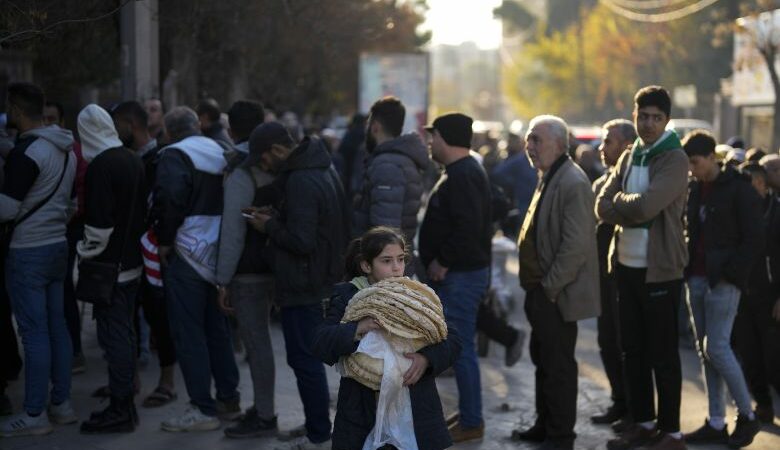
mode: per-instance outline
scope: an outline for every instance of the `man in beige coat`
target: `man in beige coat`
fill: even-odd
[[[596,243],[592,236],[596,223],[592,211],[594,200],[590,182],[584,172],[572,162],[566,151],[568,147],[568,127],[562,119],[554,116],[539,116],[532,120],[526,137],[528,154],[535,168],[541,171],[543,176],[536,190],[522,227],[519,240],[520,282],[526,293],[525,310],[532,327],[530,350],[532,360],[536,366],[536,399],[537,419],[534,426],[524,431],[515,430],[512,436],[514,440],[543,442],[542,449],[572,449],[575,433],[577,390],[577,363],[574,356],[577,333],[577,321],[597,316],[600,311],[599,288],[599,272]]]

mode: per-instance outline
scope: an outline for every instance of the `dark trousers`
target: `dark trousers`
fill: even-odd
[[[498,300],[493,298],[489,298],[480,302],[477,317],[476,327],[478,331],[483,333],[492,340],[497,342],[506,347],[513,345],[516,341],[518,337],[518,330],[509,324],[505,315],[499,314],[496,307],[491,303]],[[491,290],[488,295],[493,297],[496,293]]]
[[[536,396],[537,424],[544,426],[549,440],[571,440],[575,438],[574,427],[576,421],[578,380],[578,369],[575,357],[575,348],[578,328],[576,322],[565,322],[556,304],[548,299],[541,288],[537,287],[527,292],[524,309],[532,328],[530,343],[530,353],[532,361],[536,367],[535,380]]]
[[[780,395],[780,326],[771,315],[775,299],[762,296],[743,295],[741,299],[733,330],[735,346],[751,393],[758,405],[767,407],[772,405],[772,398],[770,392],[770,386],[774,387],[775,391]]]
[[[132,398],[134,391],[134,381],[136,360],[135,353],[135,346],[136,338],[134,326],[134,317],[137,292],[139,282],[137,279],[129,282],[116,284],[110,305],[94,305],[94,312],[96,320],[97,336],[108,364],[109,378],[109,389],[112,396],[122,399]]]
[[[176,363],[176,356],[169,323],[164,288],[151,285],[143,275],[139,289],[137,310],[143,307],[143,315],[149,325],[153,339],[156,344],[159,362],[160,367],[168,367]]]
[[[611,389],[611,398],[615,407],[625,410],[627,406],[625,378],[623,364],[619,328],[617,297],[617,288],[614,275],[600,276],[601,308],[601,315],[597,318],[598,340],[601,358]]]
[[[306,431],[308,439],[314,443],[324,442],[330,439],[331,431],[331,423],[329,413],[329,405],[330,399],[325,369],[322,361],[311,353],[316,328],[322,323],[322,306],[318,303],[314,305],[281,308],[281,318],[287,356],[287,363],[293,370],[295,374],[299,393],[304,409]]]
[[[661,431],[670,433],[680,431],[680,410],[682,379],[678,342],[678,312],[682,294],[682,279],[659,283],[646,283],[646,270],[617,265],[617,277],[621,343],[623,348],[626,379],[630,401],[629,406],[635,422],[648,422],[656,419],[653,380],[655,376],[655,388],[658,398],[658,426]]]
[[[76,258],[76,243],[83,238],[84,223],[79,220],[68,225],[66,237],[68,244],[68,249],[67,270],[65,275],[64,288],[64,308],[67,327],[70,335],[73,348],[73,354],[77,355],[82,353],[81,330],[81,316],[75,294],[75,287],[73,283],[73,270]]]
[[[168,317],[177,357],[191,403],[199,408],[202,413],[209,416],[217,416],[216,403],[211,394],[211,381],[213,375],[217,399],[221,401],[230,401],[238,398],[239,375],[233,352],[227,318],[219,311],[216,300],[217,293],[214,285],[206,281],[192,269],[186,261],[174,254],[163,271]]]
[[[18,347],[18,342],[12,322],[12,313],[9,298],[5,286],[4,267],[4,259],[0,257],[0,361],[2,361],[2,368],[0,368],[0,394],[4,393],[8,381],[17,379],[22,367],[22,360],[19,354]]]

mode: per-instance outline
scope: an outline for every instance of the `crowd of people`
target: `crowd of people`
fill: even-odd
[[[62,106],[46,102],[43,90],[32,83],[13,83],[7,91],[7,123],[0,144],[4,165],[0,198],[4,274],[0,298],[0,335],[3,360],[0,435],[7,437],[51,433],[54,426],[78,423],[83,434],[133,432],[143,417],[136,408],[144,330],[148,326],[159,358],[159,383],[139,404],[150,409],[176,401],[175,368],[178,363],[189,400],[187,409],[160,423],[169,432],[223,430],[226,438],[278,437],[278,449],[362,449],[377,420],[378,392],[345,375],[341,380],[333,423],[325,367],[352,355],[368,332],[382,332],[383,324],[373,316],[345,323],[345,309],[355,294],[377,283],[407,275],[428,284],[440,299],[448,331],[445,339],[410,353],[402,384],[409,388],[416,447],[434,450],[485,436],[477,336],[481,332],[505,346],[507,367],[520,360],[527,335],[489,306],[494,241],[497,233],[516,241],[525,312],[531,327],[530,356],[535,367],[536,423],[512,433],[511,440],[537,442],[546,450],[574,448],[577,409],[577,321],[598,317],[598,344],[611,391],[611,406],[590,420],[616,429],[607,449],[685,449],[687,443],[722,443],[737,448],[751,444],[762,423],[774,421],[770,388],[779,389],[777,323],[780,319],[780,250],[777,206],[780,187],[780,156],[755,149],[721,160],[714,136],[700,129],[682,139],[670,129],[671,99],[664,87],[646,86],[634,98],[633,120],[619,119],[604,123],[599,166],[573,143],[565,120],[549,114],[532,119],[524,136],[510,135],[503,158],[494,158],[496,148],[476,153],[472,118],[458,112],[439,116],[420,134],[404,134],[405,106],[394,96],[376,100],[367,117],[356,117],[345,135],[308,132],[250,100],[235,101],[224,116],[215,100],[204,100],[194,109],[181,105],[166,112],[161,100],[126,101],[105,109],[93,103],[79,111],[76,136],[65,128]],[[93,394],[110,399],[106,407],[87,416],[75,412],[70,399],[72,374],[85,371],[78,301],[92,303],[98,341],[108,368],[108,383]],[[680,429],[681,370],[679,350],[681,304],[687,307],[707,387],[709,410],[702,427],[684,435]],[[271,321],[278,312],[288,364],[294,372],[306,423],[285,432],[278,428]],[[252,381],[252,406],[242,412],[234,346],[244,347]],[[453,371],[458,391],[458,411],[445,417],[434,378]],[[16,414],[4,390],[22,369],[13,317],[24,354],[24,403]],[[731,433],[727,430],[725,384],[739,413]]]

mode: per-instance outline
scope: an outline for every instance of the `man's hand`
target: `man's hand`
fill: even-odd
[[[443,281],[447,274],[449,268],[442,266],[436,258],[430,264],[427,270],[428,279],[435,282]]]
[[[780,299],[778,299],[775,303],[775,304],[773,308],[772,317],[773,317],[775,321],[780,322]]]
[[[218,305],[220,309],[223,313],[227,315],[231,315],[235,312],[230,301],[229,294],[229,290],[224,286],[218,286]]]
[[[168,257],[172,251],[172,247],[170,246],[159,246],[158,249],[158,253],[160,260],[161,265],[163,266],[167,266],[168,264]]]
[[[411,366],[403,376],[403,385],[408,386],[416,384],[428,368],[429,363],[426,357],[419,353],[408,353],[404,355],[407,359],[413,360]]]
[[[248,207],[241,210],[243,214],[251,215],[253,218],[247,218],[248,223],[256,230],[261,233],[265,233],[265,228],[266,224],[272,217],[271,209],[269,208]]]

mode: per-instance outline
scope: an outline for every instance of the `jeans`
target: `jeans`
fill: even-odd
[[[735,348],[739,357],[749,389],[759,407],[772,407],[772,399],[769,386],[774,386],[776,393],[780,394],[780,333],[780,325],[772,316],[773,307],[776,300],[771,294],[742,295],[734,327]]]
[[[163,273],[169,322],[177,357],[191,402],[205,415],[217,416],[216,403],[211,394],[211,383],[212,375],[216,388],[216,398],[221,401],[231,401],[240,397],[237,390],[239,375],[234,356],[227,319],[218,308],[216,300],[216,288],[197,274],[184,259],[174,255],[164,269]]]
[[[735,400],[739,413],[747,415],[752,411],[751,399],[745,378],[731,346],[731,333],[739,305],[740,291],[736,286],[726,282],[719,282],[714,288],[710,287],[706,277],[694,276],[688,280],[689,295],[688,302],[698,350],[703,366],[709,403],[709,417],[725,417],[725,397],[723,388],[724,380]]]
[[[62,242],[31,248],[10,248],[6,263],[6,277],[8,291],[25,353],[25,393],[24,408],[31,415],[41,414],[46,407],[49,379],[52,383],[51,402],[58,405],[70,398],[71,380],[72,348],[64,313],[63,287],[67,263],[67,242]]]
[[[136,279],[125,283],[118,283],[114,289],[110,305],[95,305],[94,309],[96,321],[98,339],[103,350],[108,363],[109,379],[109,389],[112,397],[123,399],[131,399],[134,393],[134,381],[136,361],[136,337],[134,327],[135,304],[139,280]]]
[[[548,440],[571,440],[575,438],[574,427],[576,419],[578,383],[578,369],[575,357],[575,349],[578,329],[577,322],[565,322],[557,305],[548,299],[542,288],[538,287],[527,292],[524,309],[532,328],[530,347],[531,359],[536,367],[535,380],[535,396],[538,424],[544,427]]]
[[[652,421],[656,418],[653,379],[658,398],[658,428],[665,433],[679,432],[682,377],[678,341],[678,312],[682,294],[682,279],[656,283],[646,283],[646,269],[632,268],[617,264],[618,301],[621,341],[624,358],[624,367],[629,395],[629,407],[634,420],[639,423]]]
[[[275,393],[275,368],[273,351],[270,333],[270,312],[273,290],[273,281],[258,275],[237,275],[231,282],[229,292],[231,302],[235,310],[235,316],[238,322],[238,331],[246,349],[253,386],[254,404],[259,416],[264,419],[272,419],[275,415],[274,397]]]
[[[331,424],[329,412],[330,397],[324,365],[311,351],[315,335],[315,330],[323,320],[321,303],[312,305],[292,307],[281,307],[281,318],[286,349],[288,365],[295,373],[299,394],[304,407],[305,423],[308,439],[314,443],[320,443],[329,440],[331,435]]]
[[[611,388],[611,398],[614,406],[623,411],[627,411],[627,396],[620,339],[618,314],[617,291],[615,276],[608,274],[602,274],[600,278],[601,305],[602,313],[597,319],[598,341],[601,359]]]
[[[462,350],[454,366],[459,395],[460,424],[465,428],[479,427],[483,422],[480,373],[475,344],[477,316],[480,303],[485,295],[489,285],[489,267],[474,271],[448,272],[443,281],[429,283],[440,298],[444,309],[445,319],[457,329],[462,339]]]

